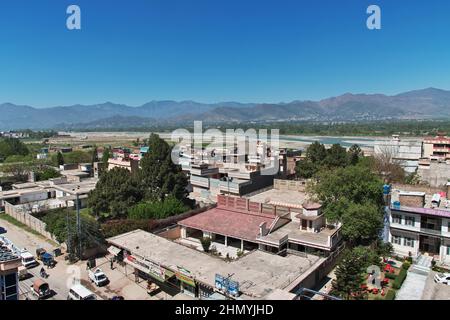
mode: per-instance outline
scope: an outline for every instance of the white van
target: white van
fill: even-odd
[[[97,299],[95,294],[80,284],[75,284],[70,288],[67,300],[95,300]]]
[[[35,259],[33,255],[27,251],[22,251],[20,255],[22,264],[25,268],[31,268],[39,264]]]

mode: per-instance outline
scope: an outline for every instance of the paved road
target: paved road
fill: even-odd
[[[8,231],[3,235],[15,244],[18,248],[26,248],[30,253],[34,255],[37,248],[44,248],[49,251],[51,251],[56,248],[44,239],[25,231],[19,227],[15,226],[4,220],[0,220],[0,226]],[[49,276],[46,280],[49,284],[50,287],[56,294],[49,299],[59,300],[65,300],[67,297],[69,289],[67,283],[70,275],[68,272],[71,270],[64,260],[64,256],[61,256],[56,259],[58,263],[53,269],[49,269],[45,268]],[[36,279],[40,278],[39,273],[42,265],[28,270],[32,277],[28,279],[19,282],[20,296],[21,300],[27,297],[33,299],[31,292],[31,286]]]
[[[424,291],[422,298],[422,300],[450,300],[450,285],[447,285],[434,283],[434,277],[436,273],[437,272],[431,271],[426,281],[426,283]]]

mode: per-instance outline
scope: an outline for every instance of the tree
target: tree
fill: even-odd
[[[91,208],[94,215],[100,218],[123,218],[127,216],[128,210],[142,199],[142,193],[135,178],[127,169],[121,168],[113,168],[113,169],[102,174],[97,184],[95,189],[90,192],[88,200],[88,206]]]
[[[56,161],[58,166],[64,165],[64,158],[61,152],[59,151],[57,154],[57,156]]]
[[[350,165],[356,165],[359,161],[362,156],[363,158],[363,153],[359,145],[355,144],[351,146],[348,151],[348,160]]]
[[[81,226],[81,233],[79,236],[77,229],[77,225],[76,212],[68,209],[58,209],[47,212],[42,219],[46,224],[46,230],[55,236],[56,240],[61,243],[66,243],[69,247],[69,252],[73,253],[77,253],[78,256],[82,255],[85,250],[96,247],[104,244],[104,237],[101,231],[100,225],[89,214],[83,213],[80,214]],[[81,253],[79,252],[80,248],[81,243]]]
[[[165,218],[182,213],[190,209],[181,201],[172,196],[170,196],[161,201],[141,202],[134,206],[129,209],[128,214],[128,218],[133,219],[161,219]]]
[[[348,159],[346,150],[338,144],[333,144],[332,147],[326,150],[326,156],[324,160],[323,158],[323,163],[327,166],[331,168],[340,167],[345,167],[348,163]]]
[[[182,171],[180,166],[173,163],[171,156],[171,147],[165,141],[155,134],[151,134],[148,142],[150,151],[145,155],[141,161],[140,180],[142,189],[146,200],[161,200],[171,195],[180,200],[184,200],[187,195],[187,188],[188,183],[186,175]]]
[[[381,209],[369,201],[366,202],[361,204],[349,203],[348,207],[342,212],[342,236],[352,244],[367,244],[377,239],[383,226],[383,214]]]
[[[315,142],[308,146],[306,153],[306,159],[314,163],[318,164],[322,164],[327,155],[327,152],[325,146],[317,141],[315,141]]]
[[[345,239],[349,241],[351,245],[364,244],[372,240],[376,239],[382,226],[383,218],[383,214],[382,181],[367,167],[358,165],[330,170],[323,170],[318,173],[314,182],[308,185],[308,191],[322,203],[325,216],[329,222],[342,223],[342,233]]]
[[[47,167],[40,170],[39,170],[35,172],[37,181],[43,181],[48,180],[54,178],[60,177],[61,175],[58,171],[51,167]]]
[[[336,279],[332,283],[332,293],[345,299],[349,300],[353,298],[357,299],[361,297],[360,290],[361,292],[361,286],[364,282],[365,264],[361,258],[360,253],[354,249],[352,250],[347,249],[344,253],[336,269],[335,273]]]
[[[104,166],[105,170],[108,166],[108,161],[112,156],[111,148],[109,147],[106,148],[105,147],[103,153],[102,158],[102,162]]]
[[[31,169],[31,167],[30,163],[14,163],[10,164],[4,164],[0,167],[0,171],[1,171],[7,176],[8,176],[12,177],[15,181],[19,182],[23,182],[28,180],[28,175]]]
[[[369,201],[380,207],[383,205],[382,189],[383,183],[369,168],[362,166],[349,166],[345,168],[339,168],[332,170],[322,170],[318,173],[316,181],[308,186],[309,192],[315,195],[325,208],[330,204],[343,199],[359,204]]]
[[[0,139],[0,159],[5,159],[10,156],[15,155],[27,156],[30,153],[28,148],[27,147],[23,142],[18,139],[12,138],[2,138],[4,139]]]
[[[373,170],[377,172],[379,176],[383,177],[383,178],[386,183],[399,182],[403,182],[405,178],[405,172],[402,166],[403,162],[394,158],[395,152],[392,148],[386,146],[379,149],[379,153],[375,154],[373,165]]]
[[[200,238],[200,241],[203,248],[204,252],[209,252],[210,250],[211,242],[211,238],[207,236],[208,237],[204,237]]]
[[[303,160],[298,161],[296,165],[296,176],[305,179],[309,179],[313,177],[317,172],[319,168],[318,165],[314,164],[313,162],[306,159],[301,159]]]

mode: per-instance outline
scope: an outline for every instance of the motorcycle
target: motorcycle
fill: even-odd
[[[41,269],[40,274],[41,277],[45,279],[49,277],[49,276],[46,272],[45,270]]]

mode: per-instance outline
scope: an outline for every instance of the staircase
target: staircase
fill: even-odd
[[[412,266],[409,272],[413,272],[418,274],[427,275],[430,273],[432,264],[433,257],[431,257],[427,255],[420,255],[416,260]]]

